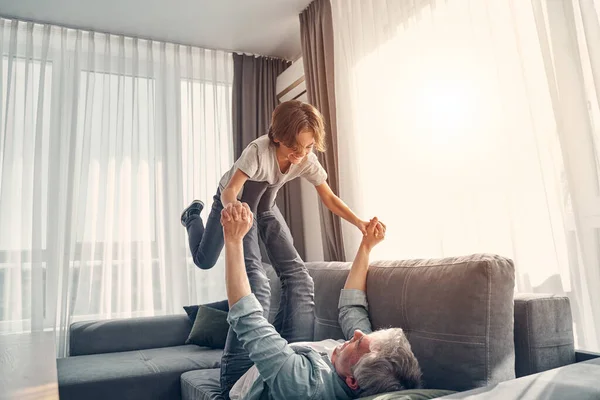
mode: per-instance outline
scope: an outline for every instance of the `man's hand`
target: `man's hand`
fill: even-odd
[[[373,247],[382,241],[385,237],[386,226],[375,217],[370,220],[366,228],[366,233],[363,237],[345,284],[344,289],[354,289],[366,292],[366,283],[369,264],[369,259],[370,253]]]
[[[242,298],[250,294],[251,290],[245,268],[243,249],[243,239],[253,225],[253,215],[246,203],[241,203],[237,200],[229,204],[221,211],[221,220],[225,243],[225,259],[226,269],[225,273],[227,294],[230,307],[236,303]]]
[[[369,223],[366,228],[366,233],[363,237],[361,244],[366,250],[371,251],[374,246],[378,244],[385,239],[386,227],[383,223],[379,221],[377,217],[374,217]]]
[[[249,208],[248,204],[235,201],[222,210],[221,215],[221,223],[223,227],[224,241],[229,242],[236,241],[241,242],[252,226],[253,222],[253,215]]]

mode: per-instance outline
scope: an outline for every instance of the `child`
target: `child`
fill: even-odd
[[[316,108],[309,104],[293,100],[280,104],[273,112],[271,126],[267,135],[263,135],[249,144],[234,165],[222,178],[205,228],[199,216],[204,206],[200,200],[194,200],[182,213],[181,222],[187,228],[190,248],[195,264],[202,269],[209,269],[213,267],[223,247],[222,228],[220,222],[221,209],[229,207],[234,201],[242,199],[245,182],[250,181],[267,183],[270,192],[276,192],[287,182],[297,177],[303,177],[314,185],[321,200],[332,212],[359,228],[364,235],[369,222],[359,219],[343,201],[333,193],[326,181],[327,174],[312,151],[314,147],[319,151],[325,151],[325,134],[322,116]],[[248,203],[253,213],[260,198],[247,198],[243,200]],[[268,188],[265,187],[252,197],[258,196]]]

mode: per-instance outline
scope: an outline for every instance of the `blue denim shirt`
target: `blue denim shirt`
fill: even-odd
[[[253,293],[241,299],[231,307],[228,316],[228,321],[259,371],[261,379],[256,381],[246,396],[247,400],[272,399],[352,399],[357,397],[358,393],[349,388],[344,381],[337,373],[333,365],[327,356],[307,347],[297,346],[292,347],[279,335],[275,329],[263,316],[263,309]],[[350,338],[355,330],[359,329],[369,334],[372,330],[368,314],[368,306],[365,292],[358,290],[342,290],[339,301],[339,322],[345,337]]]

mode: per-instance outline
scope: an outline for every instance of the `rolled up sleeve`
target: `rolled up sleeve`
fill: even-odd
[[[339,315],[338,320],[346,339],[349,339],[354,333],[354,331],[358,329],[365,333],[372,333],[372,326],[369,318],[368,309],[368,304],[365,291],[354,289],[342,289],[339,300],[338,307]]]

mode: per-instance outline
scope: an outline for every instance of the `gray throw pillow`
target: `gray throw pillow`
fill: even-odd
[[[199,305],[194,323],[188,338],[185,344],[194,344],[200,346],[223,349],[224,348],[227,335],[229,329],[229,325],[227,321],[227,312],[202,305]]]
[[[191,305],[189,306],[185,306],[183,307],[191,323],[194,324],[198,310],[199,305]],[[228,301],[226,300],[210,303],[205,304],[204,306],[220,310],[227,312],[229,311]]]

